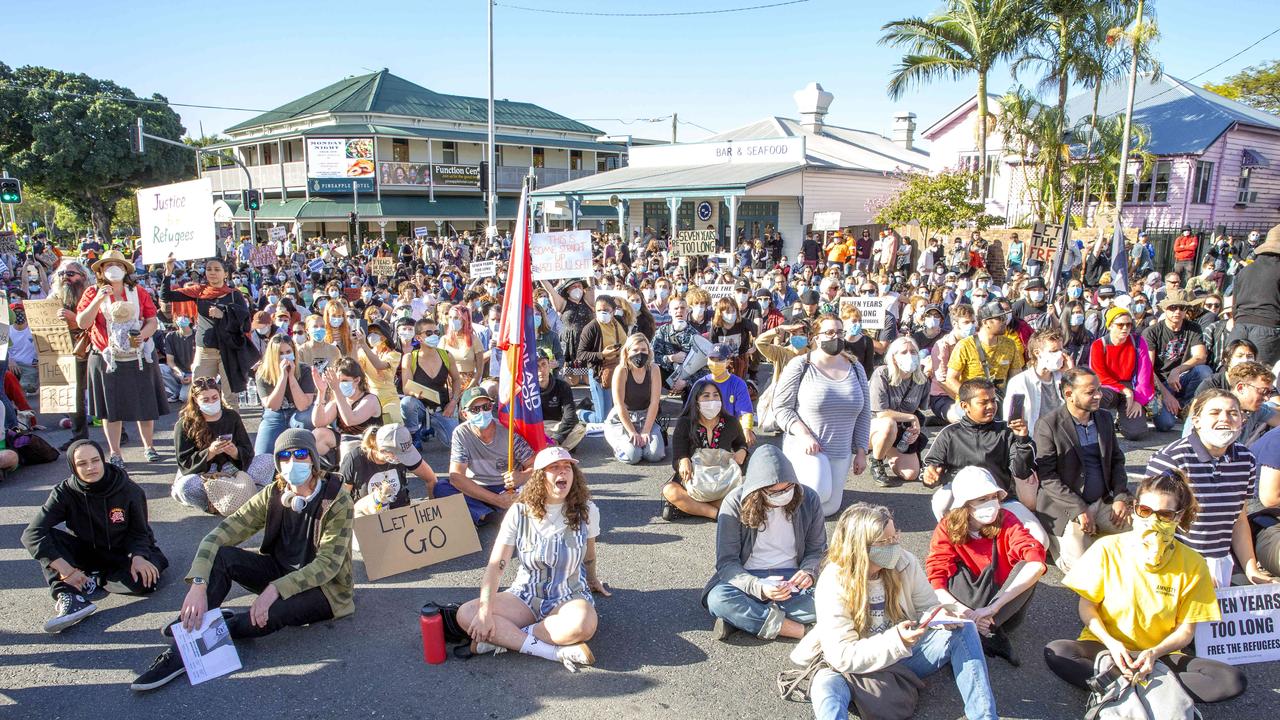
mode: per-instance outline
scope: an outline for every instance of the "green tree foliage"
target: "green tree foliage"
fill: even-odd
[[[934,232],[967,226],[982,230],[1004,219],[986,214],[984,203],[973,201],[971,193],[980,184],[978,173],[963,171],[945,171],[934,175],[918,172],[900,174],[903,185],[899,192],[879,205],[875,218],[876,222],[896,227],[914,222],[919,225],[921,238],[929,238]]]
[[[1227,78],[1220,84],[1205,83],[1204,87],[1223,96],[1249,105],[1265,112],[1280,115],[1280,59],[1267,64],[1247,68]]]
[[[153,95],[150,102],[128,102],[139,98],[130,90],[106,80],[34,66],[12,69],[0,62],[0,160],[20,179],[91,225],[100,236],[108,237],[118,201],[132,195],[138,187],[167,183],[192,176],[195,168],[189,152],[153,142],[142,156],[131,153],[129,129],[141,116],[149,133],[178,141],[184,131],[179,118],[162,96]]]

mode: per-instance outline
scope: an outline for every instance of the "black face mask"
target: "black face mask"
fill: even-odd
[[[828,355],[835,356],[841,353],[845,346],[845,341],[840,337],[821,340],[818,345],[819,349]]]
[[[646,366],[650,356],[646,353],[640,353],[630,357],[629,361],[632,366],[636,368],[640,368]]]

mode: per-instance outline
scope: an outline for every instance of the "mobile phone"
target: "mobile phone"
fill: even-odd
[[[1021,394],[1013,394],[1011,397],[1011,403],[1009,421],[1020,420],[1024,419],[1025,415],[1025,395]]]
[[[917,628],[928,626],[943,609],[943,605],[939,605],[934,608],[925,618],[916,625]]]
[[[218,437],[219,440],[224,441],[229,441],[234,437],[230,434],[223,434]]]

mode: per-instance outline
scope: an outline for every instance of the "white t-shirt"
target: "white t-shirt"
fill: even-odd
[[[566,522],[563,511],[563,504],[547,504],[545,516],[542,520],[534,520],[531,515],[529,519],[533,524],[535,531],[544,537],[552,537],[566,529]],[[517,506],[513,504],[512,508],[505,514],[496,539],[497,544],[515,546],[517,542],[516,520]],[[587,535],[588,539],[597,537],[600,533],[600,518],[597,506],[589,500],[588,505],[588,522]]]
[[[787,518],[784,507],[768,507],[765,525],[758,533],[750,556],[744,565],[746,570],[766,570],[776,568],[788,568],[795,567],[797,563],[795,532],[793,525]]]

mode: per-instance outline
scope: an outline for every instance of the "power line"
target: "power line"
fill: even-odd
[[[679,123],[685,125],[689,125],[703,130],[710,133],[715,134],[718,132],[716,131],[696,123],[689,121],[682,120],[678,120]]]
[[[787,0],[785,1],[758,5],[709,10],[674,12],[600,12],[561,10],[495,3],[495,6],[524,11],[548,14],[596,17],[671,17],[711,15],[744,12],[800,4],[809,2],[809,0]]]
[[[114,100],[120,102],[193,108],[245,112],[285,114],[285,111],[187,103],[157,100],[148,98],[128,97],[98,93],[99,94],[78,93],[66,90],[33,86],[25,86],[7,82],[0,83],[0,87],[5,87],[20,90],[36,92],[46,92],[68,97],[94,100],[99,99]]]
[[[672,118],[670,115],[653,118],[635,118],[628,120],[617,118],[577,118],[576,120],[580,122],[615,122],[628,125],[641,122],[646,123],[652,123],[663,122]]]

